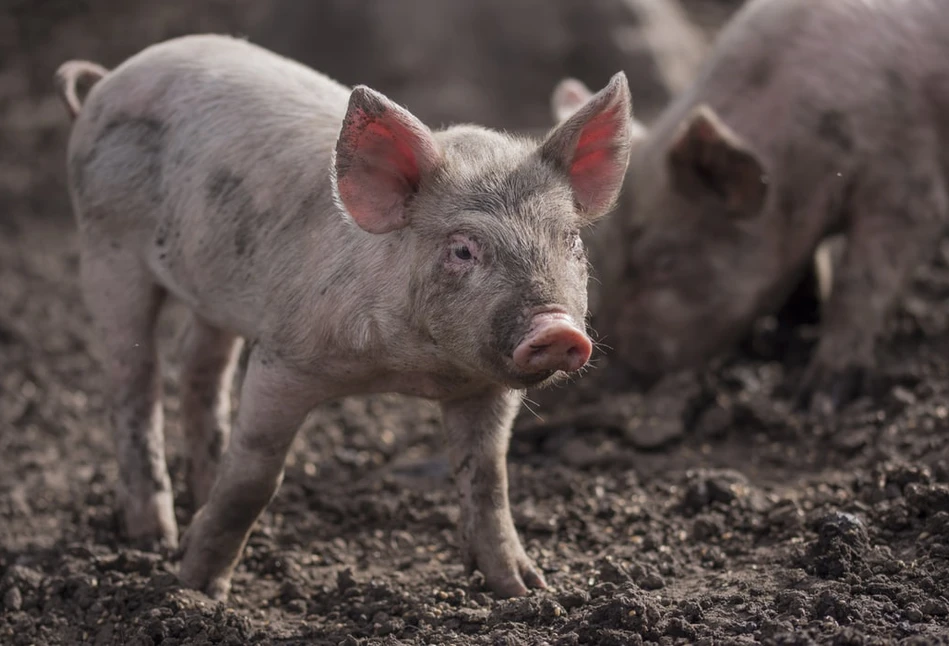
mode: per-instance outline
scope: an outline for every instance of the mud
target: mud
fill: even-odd
[[[46,2],[8,4],[0,18],[0,374],[0,644],[233,644],[815,644],[949,644],[949,249],[919,275],[912,294],[889,330],[874,391],[827,425],[791,412],[789,394],[812,345],[814,331],[805,326],[783,341],[764,323],[740,353],[698,376],[672,382],[678,405],[646,407],[639,396],[618,386],[604,367],[562,392],[565,407],[587,406],[585,418],[553,426],[558,410],[540,410],[548,423],[531,425],[527,412],[510,455],[511,499],[518,528],[551,589],[519,600],[497,601],[462,570],[454,530],[457,512],[433,405],[398,397],[355,398],[322,407],[311,415],[292,452],[284,484],[252,535],[227,604],[217,604],[175,584],[176,555],[137,551],[118,541],[112,489],[117,477],[94,341],[77,286],[77,252],[64,184],[65,115],[48,83],[56,64],[78,54],[112,64],[156,39],[203,29],[248,31],[263,2],[164,2],[146,14],[121,2]],[[177,325],[182,310],[171,308],[162,320],[169,455],[182,526],[189,520],[177,415]]]

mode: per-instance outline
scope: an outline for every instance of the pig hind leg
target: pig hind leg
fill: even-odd
[[[83,241],[81,263],[83,294],[93,318],[102,346],[108,392],[111,399],[110,416],[119,468],[118,497],[125,533],[132,541],[150,544],[157,542],[172,547],[177,544],[178,532],[173,507],[173,495],[165,458],[164,448],[161,376],[156,341],[156,322],[166,292],[156,284],[139,258],[129,250]]]
[[[863,178],[854,191],[848,209],[850,222],[846,250],[840,268],[833,277],[833,285],[822,319],[820,340],[804,377],[798,403],[807,406],[819,413],[833,413],[861,393],[874,366],[875,344],[900,294],[906,287],[915,268],[934,254],[947,213],[947,192],[936,165],[922,165],[907,163],[900,173],[889,167]]]
[[[239,340],[236,335],[212,326],[197,316],[193,316],[182,343],[181,394],[182,426],[187,444],[188,464],[188,483],[195,509],[200,508],[206,501],[215,478],[220,460],[230,434],[231,396],[230,388],[233,378]]]

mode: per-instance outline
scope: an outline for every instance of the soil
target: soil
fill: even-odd
[[[454,528],[458,512],[442,453],[437,411],[431,404],[393,396],[349,399],[315,410],[293,449],[282,488],[258,524],[235,576],[230,602],[222,605],[176,585],[176,554],[132,550],[119,538],[113,508],[116,471],[95,344],[77,286],[77,253],[62,169],[68,124],[48,84],[55,65],[77,53],[112,64],[156,39],[203,29],[242,31],[264,3],[168,1],[145,11],[134,2],[10,2],[0,17],[0,424],[0,644],[232,644],[815,644],[949,644],[949,246],[920,276],[887,335],[872,392],[828,423],[792,411],[789,394],[812,342],[813,330],[800,326],[784,344],[765,322],[738,354],[703,373],[673,382],[680,404],[645,409],[600,370],[561,392],[593,411],[581,422],[523,425],[513,440],[509,465],[514,516],[528,551],[544,570],[551,589],[518,600],[497,600],[461,568]],[[175,324],[182,312],[173,306],[162,320],[169,454],[182,527],[189,521],[177,420]],[[640,428],[675,430],[645,438]]]

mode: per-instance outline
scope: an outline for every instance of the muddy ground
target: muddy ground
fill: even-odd
[[[588,420],[583,426],[518,432],[510,456],[511,494],[517,526],[552,588],[520,600],[497,601],[461,569],[454,531],[457,512],[451,486],[439,460],[442,447],[434,406],[398,397],[354,398],[316,410],[295,444],[283,486],[251,537],[227,605],[176,586],[174,556],[131,550],[118,540],[112,489],[116,474],[90,324],[77,290],[77,256],[62,174],[66,119],[47,84],[54,65],[78,52],[113,64],[149,41],[201,29],[245,31],[265,2],[163,2],[144,15],[137,2],[5,2],[0,28],[0,644],[526,644],[949,644],[949,249],[924,271],[888,334],[874,391],[827,426],[790,412],[787,395],[808,352],[813,332],[803,327],[780,353],[765,325],[734,359],[688,382],[688,406],[634,414],[620,425]],[[182,485],[181,436],[176,422],[175,321],[181,311],[171,308],[162,322],[170,461],[183,526],[190,517]],[[646,442],[642,430],[685,425],[687,431]],[[583,395],[587,402],[604,396],[594,373]]]

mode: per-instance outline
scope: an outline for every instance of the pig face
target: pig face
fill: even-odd
[[[595,314],[596,327],[621,363],[639,374],[654,375],[702,363],[746,332],[780,268],[773,241],[766,240],[761,215],[768,194],[764,169],[756,156],[704,105],[690,113],[669,138],[652,137],[643,127],[635,127],[632,156],[619,221],[599,233],[602,246],[602,305]],[[554,92],[554,115],[560,119],[570,115],[575,104],[586,100],[587,93],[579,81],[564,81]]]
[[[337,146],[336,183],[339,201],[358,226],[370,232],[401,236],[410,252],[405,260],[411,266],[408,290],[416,326],[461,372],[517,388],[542,385],[559,374],[581,370],[589,360],[593,345],[586,332],[587,264],[579,230],[607,212],[616,200],[627,165],[632,120],[627,82],[621,74],[539,143],[469,126],[459,126],[434,134],[403,109],[371,90],[355,88]]]
[[[510,385],[523,386],[539,384],[559,371],[573,372],[583,367],[590,355],[591,343],[585,334],[587,261],[578,233],[586,220],[576,209],[568,183],[525,144],[510,150],[494,132],[457,130],[442,138],[447,153],[459,152],[462,145],[468,155],[480,156],[495,170],[480,176],[481,159],[467,168],[456,168],[417,202],[417,225],[413,227],[419,252],[414,257],[412,293],[416,311],[424,314],[423,324],[436,343],[449,347],[470,366],[499,377]]]

